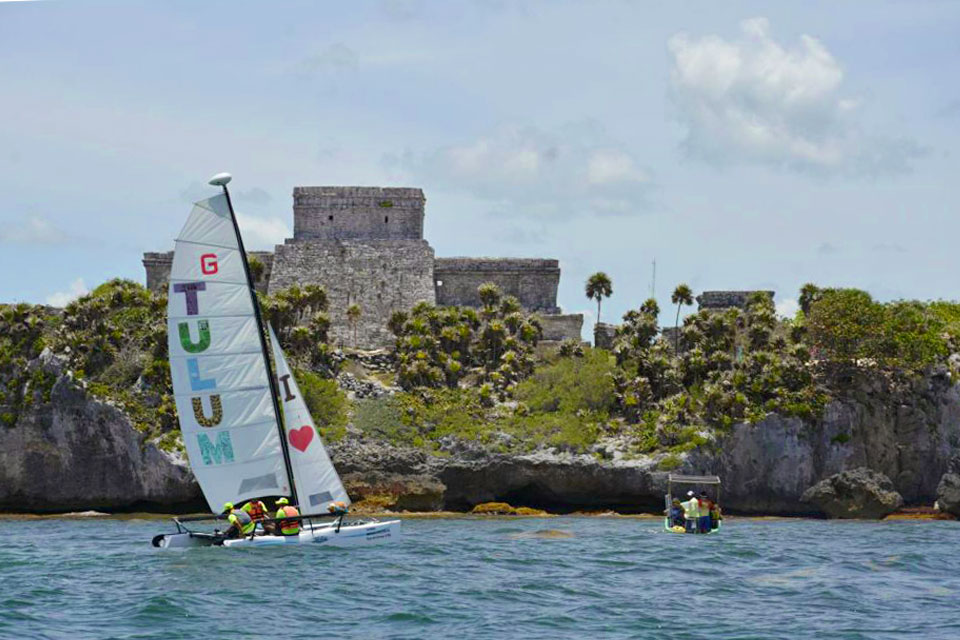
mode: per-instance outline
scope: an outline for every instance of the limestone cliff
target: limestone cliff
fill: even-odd
[[[204,503],[194,479],[184,461],[159,449],[133,427],[128,417],[120,409],[94,398],[66,373],[60,360],[47,352],[30,366],[43,368],[55,379],[46,401],[39,394],[12,426],[0,426],[0,510],[12,511],[51,512],[94,509],[121,510],[140,508],[159,510],[202,508]]]
[[[723,480],[723,504],[729,512],[815,516],[817,508],[801,501],[804,492],[819,481],[847,469],[865,467],[886,475],[908,504],[932,505],[951,458],[960,452],[960,386],[953,385],[945,371],[937,371],[895,392],[879,383],[865,385],[828,405],[823,418],[815,424],[773,415],[754,425],[740,424],[719,439],[683,456],[675,472],[720,475]],[[480,502],[501,501],[562,511],[612,509],[624,512],[661,510],[666,475],[663,455],[631,457],[621,441],[603,442],[587,455],[545,449],[524,455],[493,452],[475,443],[450,437],[441,443],[439,456],[418,448],[393,446],[350,429],[346,437],[330,446],[331,455],[354,499],[389,508],[419,510],[465,510]],[[39,511],[149,508],[157,510],[203,509],[204,503],[186,463],[146,441],[120,409],[94,398],[64,372],[59,360],[47,354],[31,366],[45,366],[56,378],[47,401],[36,400],[11,427],[0,428],[0,509]]]
[[[729,511],[752,514],[822,515],[818,508],[801,500],[804,492],[821,480],[846,470],[864,466],[888,477],[907,504],[932,505],[952,457],[960,451],[960,387],[952,384],[945,370],[939,370],[894,392],[882,381],[865,382],[847,396],[829,403],[822,419],[813,424],[772,414],[756,425],[740,424],[716,441],[684,456],[676,473],[721,475],[723,482],[723,503]],[[547,450],[525,455],[497,454],[461,440],[444,443],[440,457],[415,449],[394,448],[378,442],[349,438],[331,448],[335,462],[353,478],[367,478],[355,488],[356,497],[390,494],[402,501],[406,492],[421,492],[425,481],[432,483],[435,493],[431,503],[449,509],[464,509],[481,502],[502,501],[561,510],[614,509],[621,511],[647,511],[661,509],[666,473],[660,468],[664,456],[642,456],[628,460],[615,444],[595,448],[598,454],[576,455]],[[378,472],[389,472],[388,482],[376,482]]]

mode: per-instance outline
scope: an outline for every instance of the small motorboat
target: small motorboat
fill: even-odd
[[[667,492],[665,496],[665,507],[664,528],[668,533],[689,533],[684,526],[672,525],[670,518],[670,511],[673,500],[673,484],[689,487],[699,496],[699,491],[705,491],[709,494],[714,494],[711,498],[716,504],[720,504],[720,492],[721,482],[719,476],[699,476],[668,474],[667,481]],[[711,529],[706,533],[716,533],[720,529],[723,517],[711,522]]]

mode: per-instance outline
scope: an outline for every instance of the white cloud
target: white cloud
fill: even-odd
[[[30,215],[22,221],[0,229],[0,243],[54,245],[61,244],[67,241],[68,235],[44,217],[36,215]]]
[[[274,245],[283,243],[286,238],[292,237],[292,233],[286,223],[281,219],[276,217],[264,218],[237,212],[237,221],[243,236],[245,248],[249,250],[258,249],[273,249]]]
[[[82,278],[78,278],[69,285],[68,290],[60,292],[56,292],[46,297],[46,304],[56,307],[64,307],[73,300],[87,293],[88,290]]]
[[[910,162],[920,154],[919,148],[909,141],[889,139],[865,133],[857,123],[862,116],[858,98],[843,95],[844,70],[823,43],[809,35],[801,35],[798,44],[787,48],[772,38],[767,18],[755,18],[741,22],[741,37],[729,41],[715,35],[695,38],[683,33],[671,37],[667,45],[674,61],[671,76],[672,95],[687,133],[683,147],[691,156],[717,163],[737,162],[763,164],[815,172],[862,174],[893,173],[908,170]]]
[[[588,122],[568,125],[552,132],[533,127],[504,127],[476,139],[446,146],[419,156],[409,153],[402,156],[386,156],[385,161],[389,168],[399,170],[404,178],[427,186],[467,193],[494,203],[494,208],[508,213],[513,217],[566,217],[592,214],[629,214],[641,209],[651,184],[648,172],[641,168],[637,158],[606,136],[596,124]]]
[[[588,162],[587,173],[588,181],[592,184],[604,184],[622,182],[636,182],[641,183],[647,181],[646,173],[637,167],[632,157],[622,151],[614,150],[598,150],[590,155]]]
[[[799,309],[799,304],[797,300],[792,298],[782,299],[776,303],[776,313],[780,316],[788,318],[793,318]]]

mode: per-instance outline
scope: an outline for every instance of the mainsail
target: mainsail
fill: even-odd
[[[218,512],[225,501],[237,502],[260,496],[291,494],[267,370],[248,280],[226,195],[219,195],[196,203],[176,242],[169,287],[168,318],[168,338],[171,375],[183,439],[192,468],[212,511]]]
[[[276,335],[270,326],[270,336],[281,398],[292,469],[302,512],[316,513],[324,511],[331,502],[340,501],[350,504],[349,498],[317,432],[316,427],[287,362]]]

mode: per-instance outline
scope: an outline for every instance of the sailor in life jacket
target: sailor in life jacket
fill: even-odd
[[[261,523],[263,528],[266,533],[273,533],[273,523],[263,523],[262,521],[268,517],[267,509],[264,503],[259,500],[256,499],[247,501],[241,509],[248,514],[254,523]]]
[[[289,505],[289,500],[285,497],[281,497],[276,502],[278,509],[277,513],[275,517],[280,521],[277,524],[281,535],[298,535],[300,531],[300,520],[282,519],[301,515],[296,507]]]
[[[238,538],[242,536],[250,535],[254,532],[256,524],[251,518],[248,513],[242,510],[234,509],[233,503],[227,501],[224,505],[222,514],[227,516],[227,519],[230,525],[224,535],[229,539]]]

